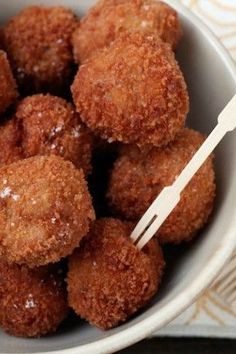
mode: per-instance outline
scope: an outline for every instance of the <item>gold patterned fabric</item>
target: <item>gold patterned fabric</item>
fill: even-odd
[[[217,337],[236,338],[236,251],[229,264],[225,266],[223,271],[211,288],[206,291],[198,300],[168,326],[160,330],[156,335],[185,336]],[[208,25],[229,51],[233,58],[236,60],[236,0],[180,0],[184,5],[188,7]]]

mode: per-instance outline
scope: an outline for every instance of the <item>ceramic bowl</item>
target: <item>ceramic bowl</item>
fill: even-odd
[[[146,337],[159,328],[167,324],[192,303],[196,298],[212,281],[229,258],[236,243],[236,210],[235,206],[236,186],[236,133],[230,133],[216,150],[217,196],[215,212],[210,224],[190,247],[172,262],[172,268],[167,271],[161,290],[157,296],[149,306],[126,323],[114,329],[104,332],[90,326],[84,322],[68,323],[55,335],[39,339],[17,339],[0,332],[0,353],[56,353],[73,354],[110,353],[123,348]],[[208,134],[216,124],[218,114],[226,103],[236,92],[236,71],[233,63],[226,51],[205,25],[200,22],[197,18],[177,1],[168,1],[178,12],[183,25],[184,35],[178,50],[177,57],[184,73],[189,89],[190,94],[191,110],[187,122],[189,126]],[[0,0],[0,22],[2,23],[25,6],[35,3],[39,4],[56,5],[54,0],[37,1],[23,0]],[[56,3],[71,7],[78,15],[83,15],[95,1],[74,0],[57,0]]]

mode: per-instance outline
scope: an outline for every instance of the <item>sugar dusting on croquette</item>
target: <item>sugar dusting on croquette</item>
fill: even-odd
[[[18,201],[20,199],[20,195],[16,194],[13,194],[11,188],[7,186],[1,191],[0,192],[0,198],[5,199],[3,198],[11,197],[14,201]]]
[[[5,187],[0,193],[0,197],[3,198],[5,198],[11,195],[11,191],[12,192],[10,187]]]
[[[32,308],[36,307],[37,305],[34,299],[32,294],[29,294],[29,295],[25,303],[25,308],[29,309]]]

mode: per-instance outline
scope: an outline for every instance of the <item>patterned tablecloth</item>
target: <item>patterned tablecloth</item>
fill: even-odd
[[[236,251],[229,264],[225,267],[223,272],[210,289],[209,289],[191,306],[168,326],[155,333],[156,336],[190,336],[215,337],[236,338]],[[180,0],[183,4],[187,6],[209,26],[229,51],[236,61],[236,0]]]

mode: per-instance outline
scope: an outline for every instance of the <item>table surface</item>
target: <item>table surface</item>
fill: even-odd
[[[212,339],[190,338],[165,338],[154,338],[147,340],[145,340],[130,347],[121,351],[117,352],[117,354],[168,354],[223,354],[221,353],[230,354],[236,354],[236,340],[222,339]]]

